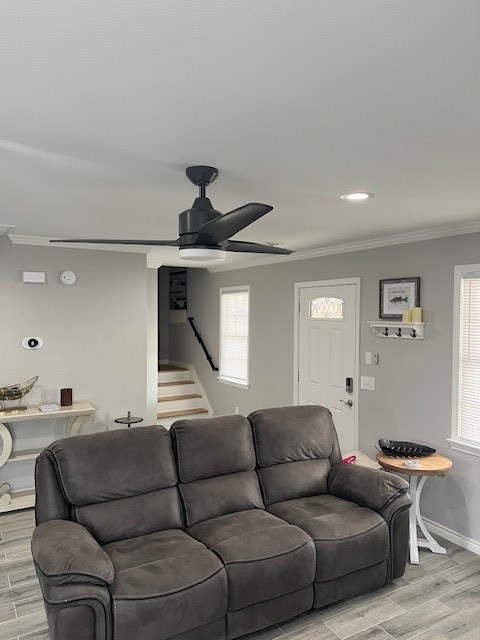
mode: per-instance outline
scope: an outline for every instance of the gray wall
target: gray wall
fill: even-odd
[[[158,271],[158,356],[160,360],[169,360],[169,273],[169,267],[161,267]]]
[[[89,401],[97,407],[93,424],[86,431],[114,427],[113,419],[126,414],[127,409],[140,416],[146,416],[147,393],[147,273],[145,255],[138,254],[13,245],[7,237],[0,237],[0,387],[38,375],[40,384],[45,388],[48,401],[59,403],[59,388],[73,387],[74,402]],[[21,448],[37,448],[62,435],[63,420],[51,425],[37,422],[11,427]],[[21,282],[22,270],[46,271],[47,285],[28,285]],[[28,335],[41,336],[45,342],[43,349],[35,351],[22,349],[21,340]],[[58,274],[67,268],[77,273],[77,284],[67,287],[59,282]],[[14,464],[20,476],[31,476],[33,461]],[[11,474],[13,465],[9,464],[1,469],[0,480]]]
[[[190,269],[188,276],[189,313],[193,316],[214,358],[218,362],[219,287],[250,284],[251,297],[250,390],[244,390],[217,382],[188,325],[170,325],[170,358],[194,364],[216,414],[233,413],[236,406],[243,414],[260,407],[290,405],[293,401],[294,283],[350,277],[361,277],[361,374],[375,376],[377,391],[360,391],[360,449],[373,456],[375,442],[381,437],[427,442],[453,459],[455,468],[444,478],[429,479],[425,487],[422,507],[424,515],[457,532],[480,542],[480,458],[452,451],[445,440],[451,433],[451,403],[454,264],[480,263],[480,234],[473,234],[389,247],[213,274],[204,270]],[[378,282],[380,278],[421,276],[421,301],[427,324],[425,341],[395,341],[376,338],[368,331],[367,320],[378,319]],[[379,352],[381,364],[370,366],[363,364],[365,351]]]
[[[146,405],[145,424],[156,424],[157,420],[158,388],[158,337],[159,333],[158,328],[158,269],[150,267],[147,271],[147,353],[146,358],[147,374]]]

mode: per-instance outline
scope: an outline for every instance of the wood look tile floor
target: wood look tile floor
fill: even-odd
[[[447,556],[421,551],[419,566],[408,565],[403,577],[373,593],[337,603],[321,610],[306,614],[261,632],[246,636],[243,640],[410,640],[480,640],[480,557],[447,541],[442,541],[447,550]],[[34,572],[30,550],[30,537],[34,527],[33,509],[14,513],[0,514],[0,640],[50,640],[40,589]]]

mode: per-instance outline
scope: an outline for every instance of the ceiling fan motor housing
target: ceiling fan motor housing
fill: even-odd
[[[220,212],[214,209],[210,200],[205,194],[206,186],[215,180],[218,175],[218,170],[213,167],[200,165],[186,168],[186,175],[192,183],[199,187],[200,192],[198,197],[195,200],[191,208],[186,210],[179,214],[179,234],[182,246],[188,246],[190,238],[186,237],[191,234],[196,234],[202,225],[215,219],[222,216]],[[192,236],[192,244],[198,247],[202,245],[195,244],[195,237]]]
[[[218,211],[214,209],[209,198],[203,197],[197,197],[194,202],[191,208],[184,211],[179,215],[179,235],[192,234],[196,233],[202,225],[216,218],[221,217],[222,214]]]

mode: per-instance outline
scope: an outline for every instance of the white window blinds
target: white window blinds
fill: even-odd
[[[248,386],[248,366],[249,314],[249,288],[245,287],[221,288],[220,293],[220,358],[219,377],[225,381]]]
[[[461,278],[460,285],[458,340],[458,397],[456,438],[462,441],[480,446],[480,273],[474,272],[470,274],[463,273]]]

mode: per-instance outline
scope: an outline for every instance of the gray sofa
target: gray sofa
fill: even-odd
[[[32,540],[32,550],[53,640],[230,640],[341,599],[366,593],[403,574],[407,558],[409,497],[406,483],[394,474],[343,464],[330,412],[320,406],[269,408],[251,414],[177,421],[169,432],[159,425],[73,437],[55,442],[39,455],[36,468],[36,527]]]

